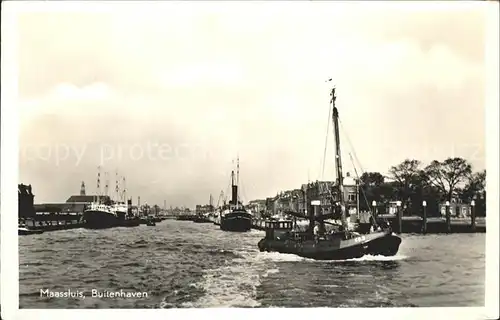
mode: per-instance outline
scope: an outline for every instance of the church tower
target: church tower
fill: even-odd
[[[81,186],[80,194],[81,196],[85,196],[86,194],[85,185],[84,181],[82,181]]]

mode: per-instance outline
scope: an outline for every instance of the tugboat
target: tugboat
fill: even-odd
[[[356,232],[349,230],[346,218],[346,210],[343,186],[343,178],[339,132],[338,110],[335,105],[335,87],[331,92],[331,101],[333,112],[332,118],[335,135],[335,159],[337,182],[335,186],[340,201],[335,209],[341,213],[341,225],[337,226],[337,229],[328,233],[325,232],[325,221],[329,217],[316,214],[317,209],[320,204],[319,200],[310,201],[315,210],[309,210],[309,227],[305,232],[297,230],[296,224],[291,221],[266,221],[266,236],[258,242],[259,251],[275,252],[293,254],[306,258],[318,260],[344,260],[356,258],[360,258],[365,255],[374,255],[393,256],[397,254],[402,239],[392,233],[390,226],[375,226],[376,230],[362,235]]]
[[[222,207],[222,211],[220,217],[220,229],[224,231],[245,232],[251,230],[252,215],[246,210],[242,204],[238,199],[239,166],[239,158],[237,161],[237,181],[235,184],[234,170],[231,173],[232,198],[229,204]]]

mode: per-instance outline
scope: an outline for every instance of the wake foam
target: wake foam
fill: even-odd
[[[238,253],[244,257],[232,260],[229,265],[215,269],[207,270],[202,281],[196,285],[205,291],[204,296],[194,302],[188,302],[182,305],[188,307],[257,307],[261,304],[256,300],[257,292],[257,288],[260,284],[260,278],[279,271],[277,268],[271,269],[258,260],[255,252]]]
[[[258,255],[260,259],[269,261],[278,262],[307,262],[334,263],[356,261],[395,261],[404,260],[409,257],[402,255],[389,256],[375,255],[366,255],[360,258],[356,258],[343,260],[316,260],[302,257],[292,254],[287,254],[275,252],[260,252]]]
[[[285,254],[274,252],[267,252],[247,251],[245,252],[238,252],[238,258],[230,261],[228,265],[213,269],[206,270],[201,282],[192,285],[203,290],[205,295],[193,302],[187,302],[181,305],[190,308],[235,307],[258,307],[262,304],[257,300],[257,289],[263,279],[269,277],[269,275],[279,273],[279,262],[291,262],[340,263],[348,261],[392,261],[403,260],[408,257],[400,255],[390,257],[382,256],[372,256],[368,255],[361,258],[344,260],[326,261],[322,261],[304,258],[291,254]]]

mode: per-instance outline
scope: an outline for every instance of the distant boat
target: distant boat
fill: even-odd
[[[40,234],[44,232],[43,230],[39,229],[28,228],[26,225],[22,224],[18,225],[18,235],[27,235],[36,234]]]
[[[146,225],[149,226],[156,226],[156,224],[154,220],[151,219],[147,221]]]
[[[205,215],[199,214],[201,215],[198,215],[192,219],[193,222],[198,223],[207,223],[211,222],[208,217],[209,216]]]
[[[196,212],[196,216],[192,219],[193,222],[198,223],[210,223],[212,222],[211,217],[211,215],[214,209],[212,202],[212,194],[210,194],[208,209],[208,213],[204,210],[199,212]],[[202,206],[202,208],[205,208],[205,206]]]
[[[239,160],[238,158],[236,184],[235,182],[234,171],[231,172],[232,198],[228,205],[223,206],[220,218],[220,229],[224,231],[245,232],[251,230],[252,220],[252,216],[244,207],[238,199],[239,166]]]

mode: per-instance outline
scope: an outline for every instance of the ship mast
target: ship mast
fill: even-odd
[[[339,123],[338,119],[339,117],[338,110],[335,104],[336,100],[335,91],[335,86],[331,92],[331,101],[333,111],[332,115],[332,119],[334,127],[335,139],[335,162],[337,178],[337,189],[339,196],[339,200],[341,207],[341,222],[345,229],[347,229],[346,216],[346,209],[344,195],[343,178],[342,163],[340,143],[339,127]]]
[[[238,190],[239,182],[239,155],[237,158],[237,173],[236,180],[237,178],[236,185],[236,207],[239,208]]]
[[[126,192],[127,192],[126,187],[126,178],[124,177],[122,177],[122,185],[123,203],[127,204],[125,203],[127,203]]]
[[[109,181],[108,172],[103,173],[105,174],[105,192],[104,192],[105,194],[103,195],[108,196]]]
[[[223,205],[225,201],[224,200],[224,192],[225,191],[221,190],[217,204],[217,207],[219,207]]]
[[[99,203],[100,191],[101,193],[100,186],[100,171],[101,167],[99,166],[98,166],[97,183],[97,197],[96,202]]]
[[[235,182],[235,174],[233,169],[231,172],[231,197],[230,204],[234,204],[235,198],[235,187],[236,189]]]
[[[115,188],[116,196],[116,202],[119,202],[119,184],[118,175],[118,171],[115,172],[116,180]]]

